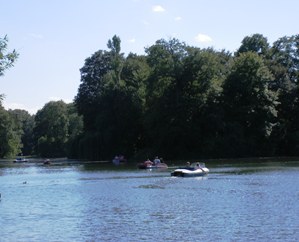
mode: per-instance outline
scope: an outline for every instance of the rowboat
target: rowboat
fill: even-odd
[[[168,165],[167,164],[162,162],[160,163],[154,163],[149,161],[145,161],[145,162],[140,163],[136,166],[140,169],[167,169],[168,167]]]

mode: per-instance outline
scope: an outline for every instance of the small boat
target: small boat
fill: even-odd
[[[45,159],[43,163],[45,165],[50,165],[51,163],[50,159]]]
[[[121,156],[115,156],[112,161],[113,164],[115,165],[126,164],[127,160],[123,155],[119,155]]]
[[[139,169],[167,169],[168,167],[168,165],[167,164],[162,162],[160,163],[156,163],[156,164],[148,160],[146,161],[145,161],[141,163],[140,163],[137,165]]]
[[[209,173],[209,169],[205,167],[205,163],[201,163],[197,162],[198,163],[193,163],[192,165],[184,167],[179,168],[174,170],[171,174],[171,176],[182,177],[191,177],[204,176],[208,174]]]
[[[28,160],[24,158],[19,157],[15,159],[14,162],[15,163],[19,163],[28,162]]]

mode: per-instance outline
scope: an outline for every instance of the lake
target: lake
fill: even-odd
[[[205,177],[186,178],[170,177],[171,169],[160,171],[137,170],[135,165],[117,167],[105,164],[44,165],[32,163],[15,164],[7,162],[0,162],[0,192],[2,196],[0,203],[0,241],[190,241],[299,241],[299,161],[284,162],[245,163],[223,164],[219,165],[206,163],[211,172]]]

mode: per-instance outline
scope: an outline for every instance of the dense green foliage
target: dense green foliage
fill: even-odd
[[[19,153],[22,146],[21,141],[21,131],[18,124],[2,106],[2,102],[5,96],[5,95],[0,93],[0,158],[5,157],[9,157]],[[7,52],[8,44],[8,39],[6,35],[4,38],[0,38],[0,77],[4,75],[5,70],[6,70],[13,66],[14,63],[18,57],[18,53],[14,50],[11,52]]]
[[[129,158],[145,158],[157,155],[167,158],[210,158],[233,157],[299,155],[299,35],[280,38],[271,45],[262,34],[254,34],[243,39],[241,45],[234,54],[224,50],[218,51],[212,48],[202,49],[190,46],[176,39],[159,40],[153,45],[145,49],[145,56],[131,53],[126,56],[121,52],[121,39],[115,35],[107,44],[108,50],[99,50],[86,59],[84,65],[81,69],[81,82],[73,104],[66,104],[61,101],[47,103],[34,117],[21,110],[6,111],[0,106],[0,122],[1,148],[0,153],[2,157],[21,152],[26,155],[33,154],[50,157],[65,156],[95,160],[110,159],[117,154],[122,154]]]
[[[42,109],[38,111],[36,115],[30,115],[26,110],[10,110],[6,111],[1,105],[0,108],[0,158],[6,157],[7,158],[19,155],[27,156],[36,155],[43,157],[76,157],[78,154],[77,146],[79,137],[82,133],[83,127],[83,121],[73,104],[67,104],[62,101],[52,101],[44,105]]]
[[[8,39],[6,35],[4,38],[0,38],[0,76],[4,75],[4,71],[7,69],[8,69],[13,66],[14,63],[18,57],[18,53],[14,50],[10,52],[7,52],[8,44]]]
[[[22,145],[21,144],[21,129],[8,112],[0,105],[0,157],[10,157],[15,155],[16,154],[20,153]]]
[[[13,121],[16,125],[19,132],[21,136],[21,149],[20,154],[25,155],[30,155],[34,153],[34,142],[33,129],[35,126],[34,116],[30,115],[27,111],[23,110],[15,109],[17,110],[9,110],[8,112],[10,115]]]
[[[8,52],[7,50],[8,46],[8,38],[6,35],[4,38],[0,38],[0,77],[3,76],[5,71],[13,66],[18,57],[18,53],[14,50],[12,52]],[[5,95],[0,93],[0,106],[2,102],[4,96]]]
[[[51,101],[45,105],[42,109],[38,111],[35,117],[34,135],[35,143],[35,152],[39,155],[43,157],[63,157],[68,155],[68,152],[72,145],[70,142],[74,142],[77,137],[82,131],[82,121],[71,104],[70,105],[66,104],[62,101],[56,101],[58,102]]]
[[[298,72],[299,48],[298,35],[279,39],[271,46],[263,35],[255,34],[244,38],[238,51],[232,54],[224,50],[202,49],[189,46],[176,39],[167,40],[162,39],[146,49],[146,55],[140,56],[130,54],[126,57],[120,51],[120,37],[114,36],[108,43],[108,51],[100,50],[87,59],[81,70],[81,84],[74,102],[84,120],[84,133],[81,138],[80,148],[83,152],[78,155],[92,159],[106,159],[118,153],[123,153],[129,156],[151,156],[158,154],[170,158],[177,157],[235,157],[250,156],[295,155],[299,154],[298,111]]]
[[[271,135],[273,126],[275,125],[277,114],[276,105],[277,107],[277,98],[275,93],[268,88],[272,80],[272,75],[264,63],[262,58],[253,52],[244,52],[234,59],[230,72],[227,77],[223,86],[223,94],[222,92],[223,101],[225,132],[224,136],[225,140],[223,147],[226,151],[228,156],[234,155],[241,156],[257,156],[264,155],[269,145],[268,140]]]

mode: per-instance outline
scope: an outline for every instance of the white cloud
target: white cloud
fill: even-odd
[[[19,103],[8,103],[4,101],[3,104],[3,105],[6,110],[12,109],[10,110],[14,110],[17,109],[24,110],[28,111],[31,115],[36,114],[36,112],[41,108],[35,107],[30,107],[32,108],[26,107],[26,105]]]
[[[51,101],[61,101],[61,100],[66,103],[70,103],[73,101],[71,100],[66,98],[62,98],[53,96],[48,98],[50,102]]]
[[[178,38],[178,33],[175,32],[173,33],[168,37],[173,38]]]
[[[20,109],[24,110],[25,109],[25,105],[20,103],[6,103],[4,100],[3,105],[5,108],[6,109],[12,109],[12,110],[16,109]]]
[[[209,43],[213,41],[211,37],[207,35],[203,34],[198,34],[195,38],[196,41],[200,43]]]
[[[175,21],[181,21],[182,19],[183,18],[179,16],[175,18]]]
[[[36,114],[39,109],[40,111],[40,108],[36,107],[34,108],[29,108],[23,109],[27,111],[31,114],[31,115]]]
[[[44,38],[42,34],[30,33],[29,36],[35,39],[43,39]]]
[[[52,101],[59,101],[63,99],[55,96],[52,96],[47,98],[49,99],[47,100]]]
[[[165,10],[162,6],[158,5],[156,5],[152,7],[152,11],[157,12],[164,12]]]
[[[147,26],[147,25],[151,25],[150,24],[148,21],[144,20],[142,20],[142,23]]]
[[[42,107],[33,106],[29,106],[21,103],[12,103],[6,102],[4,99],[3,103],[3,107],[7,110],[11,109],[12,110],[19,109],[28,111],[31,115],[36,114],[38,110],[42,109],[43,107],[46,103],[42,105]],[[50,101],[59,101],[61,100],[65,102],[66,103],[72,103],[73,101],[73,100],[65,98],[55,97],[54,96],[47,99]]]
[[[127,41],[130,43],[135,43],[136,41],[136,39],[134,38],[130,39]]]

